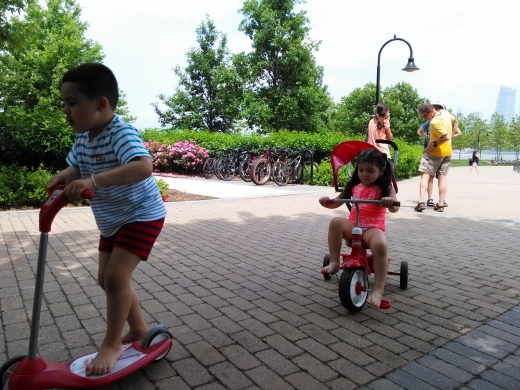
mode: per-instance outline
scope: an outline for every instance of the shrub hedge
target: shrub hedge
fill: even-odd
[[[286,147],[296,150],[307,148],[313,150],[314,160],[319,163],[319,172],[314,172],[313,181],[315,185],[332,186],[332,170],[329,159],[331,150],[339,143],[348,140],[360,140],[361,137],[350,137],[340,133],[312,133],[282,131],[266,135],[251,135],[212,133],[205,131],[181,131],[154,129],[149,129],[142,132],[142,136],[144,141],[170,145],[180,142],[190,140],[196,142],[198,146],[207,149],[209,154],[213,155],[225,149],[243,146],[250,150],[261,150],[268,146],[275,146]],[[42,165],[35,169],[15,165],[0,166],[0,208],[6,209],[11,207],[30,206],[39,207],[46,198],[45,185],[53,174]],[[398,164],[395,172],[397,179],[405,179],[415,175],[423,152],[423,147],[419,145],[410,145],[400,140],[395,140],[399,150]],[[348,179],[344,169],[340,171],[340,186],[344,186]]]
[[[37,169],[33,170],[26,167],[22,167],[18,165],[11,165],[9,166],[0,166],[0,208],[5,208],[28,206],[40,207],[47,196],[45,189],[46,183],[53,175],[41,165]]]

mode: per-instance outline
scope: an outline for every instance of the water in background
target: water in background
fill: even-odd
[[[469,159],[472,155],[473,151],[461,150],[463,151],[457,150],[453,150],[452,160],[465,160]],[[485,150],[481,152],[480,157],[481,160],[488,160],[495,159],[495,153],[496,152],[492,151]],[[507,161],[512,161],[516,160],[514,151],[503,151],[501,154],[502,160]]]

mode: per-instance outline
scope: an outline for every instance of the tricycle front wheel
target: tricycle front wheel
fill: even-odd
[[[339,283],[339,295],[341,303],[349,312],[359,312],[365,304],[368,296],[369,284],[367,272],[364,268],[358,267],[360,268],[345,268],[341,275]]]

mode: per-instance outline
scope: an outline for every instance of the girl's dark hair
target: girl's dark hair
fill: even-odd
[[[377,122],[377,128],[380,129],[386,124],[384,123],[386,114],[389,110],[389,106],[387,104],[383,103],[378,103],[376,106],[373,120]]]
[[[473,157],[474,156],[477,154],[477,150],[476,149],[473,153]]]
[[[119,94],[117,81],[113,73],[109,68],[102,64],[96,63],[85,63],[66,72],[63,77],[61,83],[70,82],[78,84],[79,90],[87,96],[91,100],[103,97],[107,98],[111,108],[115,110],[118,102]]]
[[[358,165],[361,163],[367,163],[374,164],[383,173],[374,184],[381,188],[382,193],[382,197],[389,197],[390,189],[393,184],[393,173],[392,164],[389,160],[388,162],[386,154],[379,151],[379,149],[371,148],[359,152],[352,177],[345,187],[341,195],[341,198],[346,199],[352,198],[352,189],[357,185],[361,183],[358,172]],[[346,203],[350,210],[351,209],[350,204]]]

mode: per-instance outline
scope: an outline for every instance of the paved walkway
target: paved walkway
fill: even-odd
[[[168,220],[150,259],[134,273],[135,286],[149,324],[163,323],[174,334],[174,346],[167,358],[105,389],[407,389],[520,389],[520,271],[518,264],[520,225],[520,175],[508,167],[480,167],[480,176],[463,168],[451,168],[446,211],[438,214],[430,208],[420,214],[413,211],[418,192],[418,178],[398,182],[402,210],[387,217],[390,252],[395,262],[407,260],[411,268],[408,290],[400,290],[397,277],[389,276],[385,293],[393,307],[386,311],[364,308],[361,313],[349,314],[339,303],[336,280],[325,281],[318,272],[326,247],[327,224],[334,215],[345,215],[345,210],[325,210],[316,201],[322,195],[334,195],[331,188],[310,187],[302,194],[303,187],[263,188],[237,181],[225,184],[212,179],[204,185],[225,185],[232,190],[221,199],[167,204]],[[55,220],[49,239],[48,259],[40,337],[40,354],[47,359],[60,361],[94,351],[101,341],[105,328],[105,297],[96,282],[98,234],[90,208],[63,209]],[[27,353],[30,315],[39,238],[37,211],[0,212],[0,298],[1,324],[0,363],[17,354]],[[248,186],[257,194],[240,194]],[[275,191],[265,196],[259,191]]]

